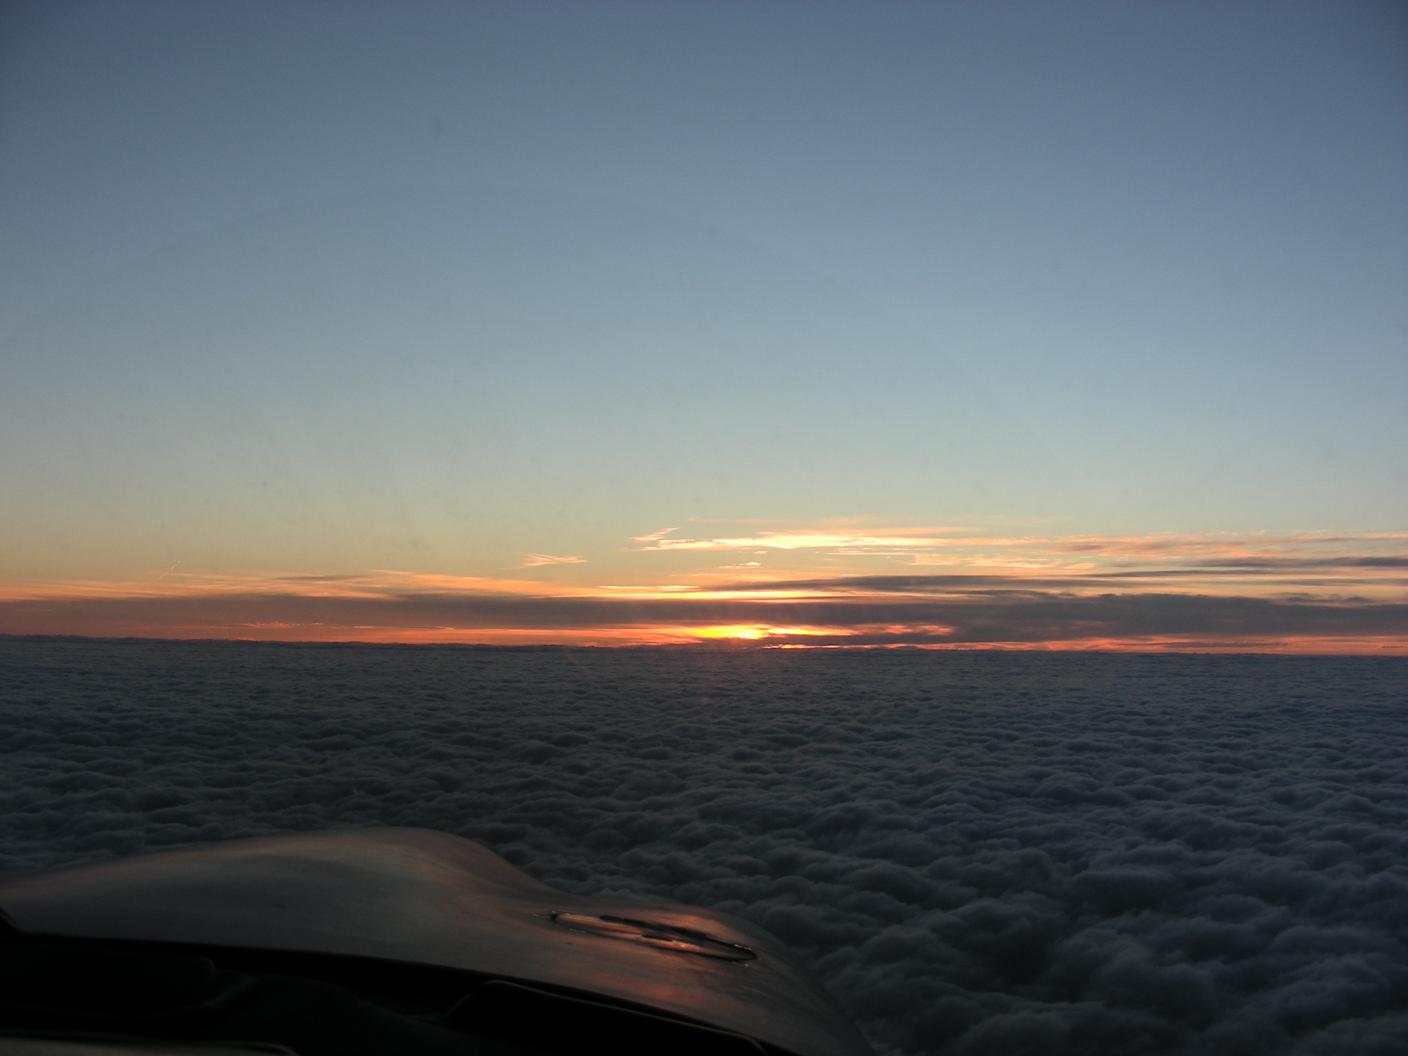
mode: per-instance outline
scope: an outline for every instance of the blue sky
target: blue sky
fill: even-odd
[[[841,523],[1055,537],[1217,533],[1382,533],[1408,529],[1408,124],[1408,16],[1398,4],[413,4],[17,4],[0,13],[0,356],[2,585],[150,582],[173,575],[409,573],[501,578],[531,554],[581,558],[531,573],[584,588],[707,573],[677,552],[646,559],[630,539],[683,524],[765,521],[778,531]],[[835,572],[847,553],[812,553]]]

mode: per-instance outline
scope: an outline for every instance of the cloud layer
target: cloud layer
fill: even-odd
[[[0,589],[0,633],[286,640],[597,644],[663,644],[733,637],[765,646],[891,646],[1408,653],[1408,537],[1405,533],[995,537],[949,528],[908,528],[870,532],[819,527],[702,538],[680,537],[674,528],[635,538],[614,560],[632,566],[627,577],[589,580],[599,565],[582,556],[524,555],[517,578],[381,570],[357,573],[165,573],[146,580],[39,583]]]
[[[885,1053],[1391,1053],[1408,1046],[1408,723],[1408,663],[1395,659],[866,653],[427,649],[0,639],[2,862],[25,869],[230,836],[367,824],[427,825],[481,840],[541,879],[570,891],[661,898],[720,907],[756,919],[798,950]]]
[[[545,596],[469,591],[384,591],[376,594],[242,593],[0,600],[0,633],[311,640],[368,640],[421,633],[488,642],[505,632],[525,641],[556,634],[570,640],[682,641],[713,628],[759,628],[752,636],[772,645],[983,645],[1229,649],[1403,651],[1408,640],[1408,602],[1377,602],[1358,597],[1257,597],[1155,592],[1081,594],[996,582],[990,577],[910,576],[742,585],[706,594],[661,592],[652,596]],[[757,597],[766,591],[787,597]]]

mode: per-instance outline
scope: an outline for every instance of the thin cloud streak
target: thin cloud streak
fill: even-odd
[[[351,574],[308,574],[252,573],[164,575],[142,580],[114,581],[79,580],[63,581],[41,581],[0,589],[0,602],[100,598],[173,598],[229,595],[376,598],[411,593],[440,591],[479,594],[539,595],[545,592],[541,581],[505,577],[471,576],[383,569]],[[554,587],[554,594],[596,594],[598,589],[570,586]]]
[[[544,554],[530,553],[524,555],[523,561],[515,567],[523,569],[553,566],[586,564],[586,559],[579,556],[560,556]]]
[[[1164,581],[1203,580],[1202,593],[1227,593],[1219,588],[1227,581],[1234,581],[1234,585],[1259,587],[1258,596],[1270,596],[1273,588],[1300,586],[1348,588],[1401,588],[1408,584],[1408,576],[1382,576],[1374,565],[1289,565],[1264,568],[1233,568],[1144,569],[1128,571],[1025,574],[1021,572],[963,573],[900,575],[858,575],[780,580],[736,580],[707,587],[709,595],[766,593],[775,595],[808,596],[865,595],[876,594],[933,595],[1040,590],[1087,591],[1125,591],[1142,584],[1156,585]],[[1355,568],[1364,570],[1358,575],[1350,574]],[[1320,568],[1331,574],[1316,575]]]
[[[638,536],[632,537],[632,542],[639,544],[653,544],[679,530],[678,527],[671,527]]]
[[[808,530],[788,530],[762,533],[746,536],[692,539],[672,539],[667,537],[676,529],[665,530],[632,539],[643,551],[689,551],[828,550],[860,552],[875,550],[902,551],[933,547],[937,540],[948,534],[963,531],[957,528],[905,529],[885,533],[855,532],[819,528]]]
[[[1408,571],[1407,532],[1201,533],[1106,536],[996,536],[951,527],[872,529],[856,535],[826,525],[744,535],[672,539],[657,533],[637,552],[645,562],[654,554],[727,553],[790,564],[792,584],[800,590],[813,585],[827,590],[875,589],[858,580],[849,585],[839,582],[843,577],[880,574],[899,563],[935,574],[1019,577],[1040,588],[1103,589],[1159,588],[1160,584],[1185,579],[1189,589],[1221,594],[1248,593],[1264,596],[1296,589],[1358,589],[1381,600],[1391,600],[1405,584],[1398,571]],[[749,575],[739,561],[730,562],[737,574],[727,580],[720,565],[686,576],[698,584],[723,589],[748,589],[747,583],[767,576],[775,587],[784,576],[779,570]],[[815,573],[823,568],[837,583],[818,584]],[[925,590],[941,584],[931,578]]]

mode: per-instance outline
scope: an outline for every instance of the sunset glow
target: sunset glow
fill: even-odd
[[[686,550],[692,564],[662,570],[654,565],[667,551],[655,546],[626,548],[631,583],[594,583],[594,558],[530,564],[518,578],[387,570],[298,574],[160,573],[144,579],[51,581],[14,585],[0,597],[0,630],[4,633],[418,643],[623,646],[729,643],[754,647],[1096,650],[1390,654],[1408,652],[1408,532],[1117,536],[1004,536],[952,529],[836,533],[800,528],[773,534],[794,541],[775,557],[751,563],[731,559],[754,551],[757,536],[721,536]],[[892,547],[901,538],[927,541],[922,552]],[[856,551],[863,539],[888,541],[880,551]]]
[[[757,640],[768,636],[768,629],[761,627],[740,626],[703,627],[696,632],[699,638],[709,639]]]

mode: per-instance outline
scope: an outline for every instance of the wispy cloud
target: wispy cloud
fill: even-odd
[[[241,573],[183,573],[178,576],[155,575],[150,577],[126,580],[41,580],[0,589],[0,601],[51,601],[111,598],[192,598],[236,595],[374,599],[404,594],[444,592],[497,595],[543,594],[545,588],[540,581],[505,577],[473,576],[385,569],[354,573],[327,574]],[[597,593],[594,589],[566,586],[554,588],[554,594]]]
[[[647,544],[652,544],[679,530],[678,527],[670,527],[641,535],[632,537],[632,542],[640,544],[646,548],[652,548]]]
[[[579,556],[560,556],[534,553],[524,554],[523,560],[515,567],[523,569],[551,566],[586,564],[586,559]]]
[[[669,538],[675,528],[632,539],[643,550],[666,551],[848,550],[853,551],[878,550],[911,550],[932,547],[937,539],[963,529],[947,528],[903,529],[886,532],[844,530],[833,528],[817,528],[768,531],[749,535],[701,538]]]
[[[677,528],[664,529],[632,538],[638,552],[711,552],[811,551],[858,556],[897,556],[921,565],[973,560],[972,551],[984,551],[979,560],[999,555],[1036,557],[1051,561],[1140,559],[1271,559],[1282,555],[1320,551],[1327,548],[1399,546],[1408,541],[1408,532],[1306,532],[1274,534],[1261,532],[1153,533],[1134,535],[996,535],[961,526],[908,526],[894,529],[826,522],[761,531],[703,536],[676,536]]]

